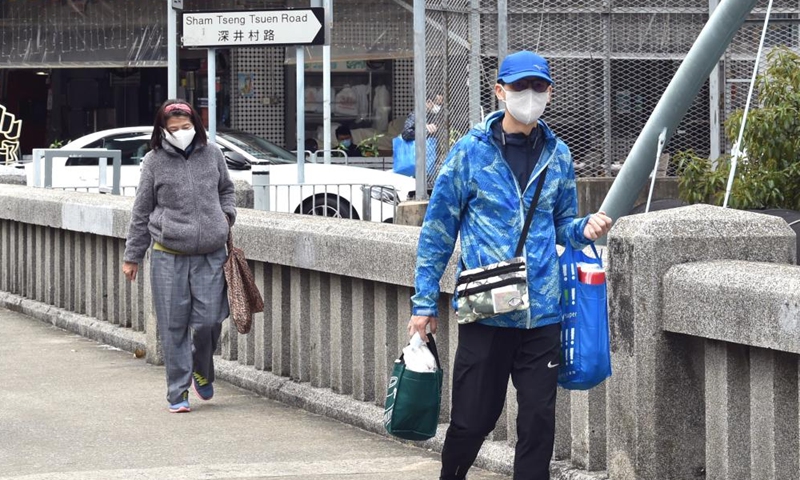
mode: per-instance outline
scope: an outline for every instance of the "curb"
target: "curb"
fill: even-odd
[[[439,425],[436,436],[424,442],[405,441],[389,435],[383,427],[383,408],[372,403],[359,401],[326,388],[314,387],[307,383],[298,383],[286,377],[282,377],[228,360],[214,358],[216,377],[236,386],[276,401],[345,423],[402,443],[441,453],[447,425]],[[125,351],[146,350],[145,333],[116,326],[96,319],[5,292],[0,292],[0,307],[29,316],[62,329]],[[475,462],[476,466],[501,474],[513,475],[514,448],[503,442],[490,442],[485,442]],[[552,461],[551,466],[551,480],[607,480],[608,476],[603,472],[593,473],[579,470],[562,461]]]

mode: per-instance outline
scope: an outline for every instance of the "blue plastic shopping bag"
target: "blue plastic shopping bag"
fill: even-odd
[[[415,141],[406,141],[400,136],[393,138],[393,172],[411,177],[415,177],[416,163],[416,152]],[[428,176],[432,175],[435,166],[437,142],[435,138],[428,138],[426,141],[426,171]]]
[[[568,243],[567,247],[559,259],[562,290],[562,312],[561,357],[559,368],[558,383],[562,388],[574,390],[588,390],[598,385],[611,375],[611,362],[608,324],[607,291],[604,273],[587,273],[602,267],[602,261],[593,244],[592,247],[595,259],[575,249]]]

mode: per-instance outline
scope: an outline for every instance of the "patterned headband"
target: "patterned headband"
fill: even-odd
[[[169,105],[164,109],[165,113],[169,113],[173,111],[178,110],[184,112],[188,114],[191,114],[191,108],[186,104],[180,103],[176,103],[174,104]]]

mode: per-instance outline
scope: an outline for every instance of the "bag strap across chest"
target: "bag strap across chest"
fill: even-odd
[[[522,232],[515,251],[515,257],[518,257],[522,256],[525,244],[530,228],[536,207],[537,207],[547,172],[549,166],[546,166],[540,174],[534,195],[523,226]]]

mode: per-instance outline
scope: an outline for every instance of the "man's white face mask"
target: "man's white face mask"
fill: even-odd
[[[164,128],[163,132],[163,136],[165,140],[180,150],[184,151],[191,145],[196,133],[194,128],[183,130],[180,130],[174,132],[170,132]]]
[[[536,123],[543,113],[547,105],[549,98],[549,91],[539,93],[530,88],[519,92],[508,90],[501,86],[506,95],[505,101],[508,112],[518,121],[523,124],[528,125]]]

